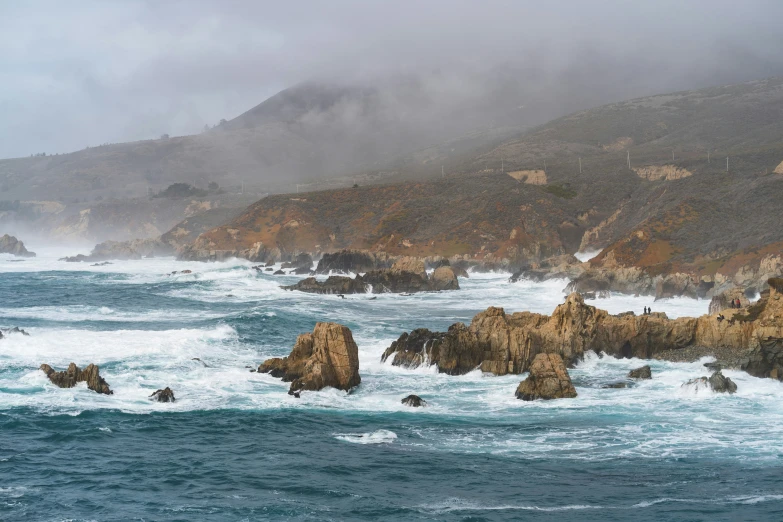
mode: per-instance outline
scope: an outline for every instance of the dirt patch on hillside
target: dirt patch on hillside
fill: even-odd
[[[607,145],[602,146],[603,150],[609,152],[618,152],[624,150],[632,145],[633,145],[633,139],[630,137],[620,137],[613,142]]]
[[[641,178],[651,181],[662,180],[671,181],[691,176],[693,174],[686,169],[671,165],[665,165],[661,166],[650,166],[633,168],[634,172]]]
[[[547,177],[544,170],[521,170],[519,171],[508,172],[508,175],[517,180],[527,184],[538,185],[547,185]]]
[[[773,172],[777,174],[783,174],[783,162],[779,163]]]

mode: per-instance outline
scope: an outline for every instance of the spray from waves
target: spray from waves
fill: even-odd
[[[358,444],[389,444],[393,442],[397,439],[397,434],[391,431],[381,429],[370,433],[354,434],[335,434],[334,438],[347,442]]]

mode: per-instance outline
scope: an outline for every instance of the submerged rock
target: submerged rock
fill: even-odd
[[[288,357],[269,359],[259,366],[258,373],[267,373],[280,378],[285,382],[290,382],[289,395],[303,390],[320,390],[327,387],[348,391],[360,384],[358,348],[348,327],[334,323],[323,323],[319,322],[312,333],[303,334],[299,336],[293,349]]]
[[[651,369],[649,365],[644,366],[631,370],[628,375],[629,378],[640,379],[652,379]]]
[[[71,388],[80,382],[86,382],[88,388],[102,394],[113,394],[108,384],[99,374],[99,367],[93,364],[88,365],[84,370],[79,369],[74,363],[71,363],[66,370],[58,372],[47,364],[43,364],[39,367],[47,376],[53,384],[61,388]]]
[[[536,355],[531,365],[529,377],[520,383],[515,394],[518,399],[529,401],[541,399],[575,398],[577,394],[566,368],[562,358],[559,354],[541,353]]]
[[[427,402],[423,399],[416,395],[411,394],[400,401],[404,405],[412,407],[422,407],[427,405]]]
[[[5,233],[0,239],[0,254],[5,253],[14,255],[20,257],[34,257],[37,255],[33,252],[29,252],[22,241],[19,240],[15,237]]]
[[[158,402],[175,402],[175,397],[173,392],[168,386],[164,389],[159,389],[150,395],[151,399]]]
[[[0,329],[0,339],[2,339],[4,335],[20,334],[24,336],[30,336],[30,334],[24,330],[19,328],[20,327],[14,327],[12,328],[4,329]]]

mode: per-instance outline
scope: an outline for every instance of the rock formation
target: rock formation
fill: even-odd
[[[289,395],[303,390],[318,390],[328,387],[349,391],[360,383],[359,369],[358,348],[352,337],[351,331],[347,327],[334,323],[317,323],[313,332],[300,335],[289,357],[269,359],[259,366],[258,373],[269,373],[273,376],[281,378],[285,382],[290,382]]]
[[[325,253],[320,260],[315,271],[319,274],[327,274],[331,272],[338,273],[362,273],[382,268],[390,268],[392,264],[392,260],[388,255],[381,253],[376,253],[358,250],[343,250],[333,253]]]
[[[11,328],[5,329],[0,329],[0,339],[1,339],[5,336],[12,334],[20,334],[24,336],[29,336],[30,334],[24,330],[19,328],[20,327],[15,327]]]
[[[7,253],[19,257],[34,257],[37,255],[33,252],[29,252],[22,241],[19,240],[15,237],[5,233],[0,239],[0,254]]]
[[[404,405],[412,407],[422,407],[427,405],[426,401],[418,396],[412,394],[402,399],[401,402]]]
[[[652,377],[651,369],[649,365],[644,366],[631,370],[628,375],[629,378],[640,379],[651,379]]]
[[[574,292],[549,316],[528,312],[508,314],[501,308],[491,307],[475,316],[469,326],[459,323],[452,325],[447,332],[432,332],[422,329],[404,334],[383,353],[382,360],[391,359],[393,365],[412,368],[425,364],[434,364],[440,372],[459,376],[476,368],[499,375],[522,373],[528,369],[535,356],[540,353],[557,353],[569,362],[581,357],[586,351],[603,352],[613,356],[648,358],[667,351],[677,352],[690,347],[703,347],[741,352],[758,349],[766,338],[783,338],[783,299],[774,287],[746,311],[724,311],[729,320],[719,321],[717,317],[707,315],[696,318],[681,318],[670,320],[662,312],[639,316],[632,314],[614,315],[586,304],[580,294]],[[771,363],[756,362],[761,373]],[[758,352],[757,361],[766,360],[768,356]]]
[[[428,277],[423,268],[424,264],[421,260],[416,263],[405,266],[415,269],[422,269],[419,273],[395,268],[387,269],[371,270],[362,275],[356,275],[353,279],[346,276],[329,276],[327,280],[322,282],[313,277],[302,280],[293,285],[282,287],[287,290],[297,290],[312,293],[326,294],[381,293],[412,293],[425,291],[446,290],[454,290],[459,289],[459,282],[450,267],[441,267],[435,270],[432,277]]]
[[[530,375],[519,384],[515,394],[518,399],[529,401],[541,399],[575,398],[577,394],[561,356],[554,353],[538,353],[530,366]]]
[[[690,380],[682,386],[708,386],[713,391],[717,393],[727,393],[732,394],[737,391],[737,385],[729,378],[722,374],[721,370],[718,370],[709,377],[702,377]]]
[[[68,262],[92,262],[110,260],[137,260],[145,257],[166,256],[170,256],[175,254],[175,249],[170,245],[164,242],[159,238],[152,238],[148,239],[139,239],[128,241],[106,241],[95,246],[90,254],[86,256],[82,254],[63,258],[61,259]]]
[[[767,377],[783,381],[783,338],[777,338],[771,337],[760,341],[759,346],[755,347],[747,354],[746,358],[741,364],[741,369],[753,376],[763,378]]]
[[[91,364],[82,370],[77,367],[74,363],[71,363],[66,370],[58,372],[47,364],[43,364],[39,367],[47,376],[53,384],[61,388],[71,388],[80,382],[86,382],[88,388],[102,394],[113,394],[109,387],[108,383],[100,376],[98,366]]]
[[[175,402],[175,397],[173,392],[168,386],[164,389],[159,389],[150,395],[151,400],[159,402]]]

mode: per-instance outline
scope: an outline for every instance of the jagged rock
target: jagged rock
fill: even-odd
[[[518,399],[529,401],[541,399],[575,398],[577,394],[561,356],[557,354],[538,353],[532,362],[529,377],[520,383],[515,394]]]
[[[88,365],[84,370],[79,369],[74,363],[71,363],[66,370],[58,372],[47,364],[43,364],[39,367],[45,373],[52,383],[61,388],[71,388],[80,382],[86,382],[88,388],[102,394],[113,394],[108,384],[99,374],[99,367],[93,364]]]
[[[303,334],[299,336],[289,357],[269,359],[259,366],[258,373],[269,373],[273,376],[281,378],[285,382],[290,382],[289,395],[302,390],[318,390],[328,387],[349,391],[360,383],[358,349],[349,328],[335,323],[322,323],[318,322],[312,333]]]
[[[422,407],[427,405],[427,402],[416,395],[412,394],[402,399],[401,403],[407,406],[414,407]]]
[[[434,270],[434,271],[430,279],[435,290],[456,290],[460,289],[457,277],[451,267],[447,266],[443,266]]]
[[[707,315],[697,318],[668,319],[665,314],[656,312],[645,315],[624,314],[616,316],[586,304],[580,294],[573,293],[549,316],[527,312],[508,314],[501,308],[491,307],[475,316],[469,326],[459,323],[452,325],[446,333],[425,332],[431,341],[412,343],[403,335],[384,352],[382,359],[391,359],[393,365],[411,367],[426,363],[435,365],[441,373],[463,374],[476,368],[499,375],[525,372],[537,353],[558,353],[569,363],[589,351],[625,358],[635,357],[648,359],[657,354],[680,351],[687,348],[706,347],[740,353],[758,347],[761,340],[771,337],[783,339],[783,297],[772,288],[769,294],[747,310],[747,314],[733,316],[735,320],[719,322]]]
[[[175,402],[175,397],[173,392],[168,386],[164,389],[159,389],[149,396],[151,399],[158,402]]]
[[[736,392],[737,386],[731,379],[723,375],[719,369],[709,377],[702,377],[690,380],[683,385],[684,386],[700,385],[707,386],[713,391],[717,393],[727,393],[732,394]]]
[[[640,379],[651,379],[652,377],[651,369],[649,365],[644,366],[631,370],[628,375],[629,378]]]
[[[20,327],[14,327],[12,328],[4,329],[0,329],[0,337],[1,339],[5,333],[5,335],[14,334],[20,334],[24,336],[29,336],[30,334],[24,330],[19,328]]]
[[[469,274],[466,269],[460,266],[451,266],[451,268],[453,272],[456,277],[469,278]]]
[[[297,290],[311,293],[328,294],[349,294],[370,292],[375,293],[410,293],[436,290],[436,283],[428,278],[415,273],[393,269],[370,270],[363,275],[358,275],[352,279],[346,276],[331,276],[322,282],[313,277],[302,280],[293,285],[282,287],[287,290]],[[454,284],[448,284],[441,279],[442,289],[453,289]],[[443,267],[444,271],[450,268]]]
[[[420,328],[408,333],[403,333],[398,340],[393,342],[391,346],[387,348],[381,358],[382,362],[385,362],[389,356],[394,355],[393,361],[393,365],[409,368],[414,368],[430,363],[430,355],[434,349],[439,351],[440,343],[447,334],[439,332],[432,332],[425,328]]]
[[[286,272],[281,269],[279,269],[272,274],[275,275],[286,275]]]
[[[777,338],[771,337],[761,341],[759,346],[750,351],[746,358],[741,365],[741,369],[753,376],[763,378],[771,378],[783,381],[783,338]]]
[[[750,304],[748,299],[745,294],[744,290],[738,287],[734,287],[712,297],[709,307],[709,314],[714,315],[728,309],[734,308],[730,304],[736,299],[740,299],[740,305],[744,308]]]
[[[0,239],[0,254],[6,253],[21,257],[34,257],[37,255],[33,252],[29,252],[22,241],[19,240],[15,237],[5,233]]]

